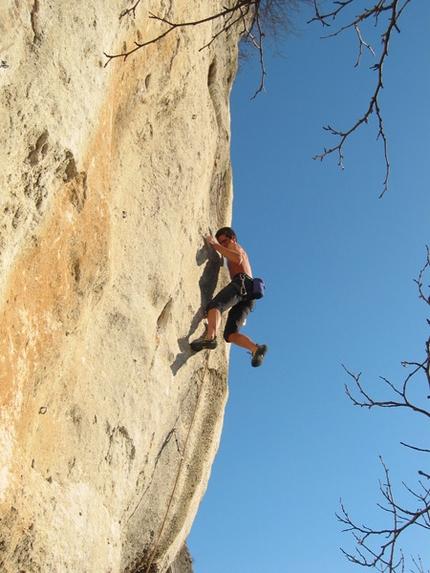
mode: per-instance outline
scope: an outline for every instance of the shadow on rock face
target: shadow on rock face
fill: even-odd
[[[200,323],[204,319],[206,312],[206,307],[214,295],[218,279],[220,269],[223,263],[223,258],[212,248],[205,244],[197,253],[196,258],[197,265],[201,266],[206,262],[203,272],[199,281],[201,300],[200,308],[197,311],[192,321],[187,335],[178,339],[178,345],[181,351],[177,356],[171,367],[174,376],[193,353],[190,348],[189,343],[189,339],[196,331]]]

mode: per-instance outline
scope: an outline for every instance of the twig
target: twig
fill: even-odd
[[[225,18],[245,8],[245,14],[247,14],[251,8],[258,0],[238,0],[234,6],[230,7],[226,7],[220,12],[204,18],[191,21],[179,22],[173,22],[166,18],[157,15],[153,13],[149,13],[149,18],[161,22],[169,27],[157,36],[145,42],[141,43],[135,42],[133,48],[117,54],[111,54],[103,53],[108,59],[105,65],[105,68],[112,59],[123,58],[124,62],[128,57],[143,48],[159,41],[164,38],[174,30],[189,27],[196,26],[213,21]],[[140,1],[138,0],[133,7],[122,12],[120,18],[125,15],[131,13],[135,16],[135,11]],[[221,33],[227,31],[231,26],[223,27]],[[245,17],[241,14],[239,20]],[[215,37],[220,34],[216,33]]]
[[[139,4],[140,4],[141,0],[137,0],[133,6],[129,9],[123,10],[120,15],[119,18],[120,19],[129,14],[132,14],[134,19],[136,16],[136,9]]]
[[[392,526],[388,528],[373,529],[365,525],[357,525],[348,514],[341,500],[341,514],[336,514],[338,520],[346,526],[345,531],[351,532],[357,544],[354,555],[342,549],[342,551],[349,561],[370,568],[376,568],[382,571],[388,571],[392,573],[399,571],[404,571],[404,556],[402,550],[398,550],[399,556],[396,555],[397,541],[404,531],[415,525],[428,529],[428,514],[430,510],[430,506],[428,502],[429,490],[424,487],[424,494],[417,494],[406,486],[407,490],[424,505],[420,509],[412,511],[399,505],[395,500],[389,472],[381,456],[380,458],[385,474],[384,483],[380,482],[380,490],[388,506],[377,505],[382,509],[390,514],[392,518]],[[373,549],[371,545],[376,538],[383,540],[377,550]]]
[[[414,526],[430,531],[430,486],[428,482],[418,481],[418,487],[414,489],[403,482],[403,486],[414,499],[410,506],[401,505],[396,501],[388,469],[381,457],[385,478],[380,484],[380,490],[384,503],[377,506],[391,517],[391,525],[385,528],[378,529],[358,524],[350,517],[341,501],[341,513],[336,515],[340,521],[352,535],[356,543],[355,552],[353,553],[342,550],[347,559],[362,566],[376,569],[383,573],[404,573],[405,559],[399,543],[405,531]],[[358,395],[357,399],[345,384],[347,395],[356,406],[371,408],[375,406],[384,408],[403,407],[430,418],[430,411],[424,407],[411,401],[409,397],[409,388],[412,380],[423,380],[415,375],[424,372],[429,382],[430,338],[426,341],[426,359],[422,362],[402,362],[403,366],[411,369],[402,384],[396,385],[386,378],[381,377],[394,395],[394,400],[375,400],[364,388],[361,382],[361,374],[355,374],[343,366],[348,375],[354,380]],[[430,305],[430,301],[423,291],[424,272],[430,267],[430,255],[427,247],[427,260],[416,281],[418,285],[419,297]],[[428,449],[400,442],[404,446],[420,453],[430,453]],[[411,558],[419,573],[425,573],[420,559]],[[430,481],[430,473],[419,470],[418,474]]]
[[[329,125],[323,128],[339,138],[339,143],[331,148],[324,148],[323,153],[314,156],[315,160],[319,159],[321,161],[330,154],[337,152],[338,156],[338,165],[344,170],[344,161],[343,148],[345,143],[349,136],[361,126],[367,124],[372,114],[376,115],[378,123],[378,129],[377,138],[382,140],[385,163],[385,177],[383,183],[383,189],[379,197],[383,196],[388,189],[390,172],[390,165],[387,140],[382,113],[379,101],[380,93],[383,88],[383,67],[388,54],[388,48],[393,30],[399,31],[398,21],[410,0],[404,0],[400,7],[400,0],[383,0],[379,0],[372,8],[366,9],[348,23],[324,38],[328,38],[336,36],[350,28],[354,28],[358,37],[359,47],[358,57],[355,67],[360,65],[363,47],[365,47],[375,56],[374,50],[363,38],[361,33],[360,24],[371,18],[375,18],[375,25],[378,25],[380,15],[385,12],[389,13],[389,18],[387,28],[381,36],[382,50],[379,60],[370,68],[377,72],[376,86],[367,108],[358,120],[348,130],[338,130]],[[329,21],[334,19],[354,0],[337,1],[333,3],[337,6],[333,11],[324,14],[319,11],[318,0],[314,0],[315,15],[309,22],[319,21],[324,27],[330,26]]]

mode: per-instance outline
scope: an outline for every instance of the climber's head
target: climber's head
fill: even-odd
[[[237,241],[236,235],[234,231],[231,227],[224,227],[220,229],[219,229],[216,234],[216,239],[221,243],[219,244],[223,244],[223,237],[230,240],[228,242],[232,241],[235,242]]]

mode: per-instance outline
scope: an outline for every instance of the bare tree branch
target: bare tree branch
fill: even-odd
[[[423,407],[413,403],[409,398],[408,392],[411,381],[416,379],[413,377],[420,371],[428,372],[428,365],[429,357],[428,355],[423,363],[415,365],[416,367],[406,378],[399,389],[396,385],[386,378],[381,376],[380,379],[383,380],[397,397],[397,399],[387,400],[376,400],[369,395],[364,389],[360,381],[361,373],[357,375],[348,370],[344,365],[342,365],[347,374],[354,380],[358,393],[358,398],[355,397],[347,384],[345,384],[345,391],[348,396],[355,406],[370,408],[377,406],[383,408],[406,408],[430,418],[430,411]],[[403,365],[408,365],[408,363],[403,363]]]
[[[301,4],[309,3],[313,0],[235,0],[231,6],[224,6],[222,10],[204,18],[180,22],[175,21],[150,12],[149,18],[157,21],[165,27],[158,35],[144,42],[134,42],[133,47],[126,49],[119,53],[112,54],[104,53],[107,60],[105,67],[114,59],[120,58],[125,60],[131,55],[143,48],[160,41],[175,30],[201,25],[210,22],[215,22],[219,26],[213,33],[212,37],[199,49],[202,50],[208,47],[221,36],[228,33],[234,26],[238,26],[238,36],[242,37],[241,46],[244,51],[246,46],[250,46],[252,51],[256,50],[259,56],[261,75],[260,84],[253,97],[265,89],[265,82],[266,70],[264,60],[263,38],[269,35],[276,40],[278,36],[286,36],[294,27],[290,14],[296,11]],[[120,19],[126,16],[136,17],[136,11],[142,0],[136,0],[131,7],[122,11],[120,15]]]
[[[387,505],[378,504],[381,509],[391,515],[391,526],[383,529],[374,529],[365,525],[359,525],[351,519],[341,500],[341,513],[336,515],[339,521],[347,526],[344,531],[351,531],[357,545],[354,554],[341,550],[349,561],[370,568],[375,568],[382,572],[399,573],[404,571],[405,562],[403,552],[397,549],[397,543],[399,538],[406,530],[415,525],[426,529],[430,529],[428,518],[430,510],[429,490],[425,488],[423,493],[418,494],[406,486],[407,491],[423,505],[418,510],[410,510],[399,505],[395,500],[389,472],[382,458],[380,458],[384,470],[385,478],[384,483],[380,482],[380,491]],[[374,540],[379,540],[377,549],[373,548]]]
[[[425,570],[421,560],[421,557],[416,558],[418,559],[412,558],[412,561],[416,569],[416,573],[430,573],[429,570]]]
[[[401,441],[400,444],[410,449],[421,452],[430,453],[430,449],[422,448],[415,446],[413,446],[404,442]]]
[[[222,25],[221,30],[214,35],[212,39],[207,45],[210,45],[211,42],[222,33],[225,33],[231,26],[226,18],[236,15],[238,16],[235,22],[242,20],[245,23],[247,17],[256,6],[258,6],[260,0],[239,0],[231,7],[226,7],[218,13],[199,19],[182,22],[176,22],[149,12],[149,18],[160,22],[168,26],[165,30],[153,38],[141,43],[135,42],[133,48],[116,54],[110,54],[104,53],[108,60],[105,66],[112,60],[118,58],[126,59],[137,51],[145,47],[156,43],[164,38],[174,30],[183,28],[196,26],[213,21],[222,20]],[[122,11],[120,18],[132,14],[135,18],[136,9],[141,0],[138,0],[130,9]]]
[[[382,511],[390,516],[391,522],[386,528],[379,529],[357,524],[350,516],[341,501],[341,512],[336,516],[346,527],[345,531],[351,532],[356,544],[354,553],[342,550],[349,561],[370,568],[374,568],[383,573],[405,573],[405,557],[399,545],[405,531],[415,526],[430,532],[430,474],[422,470],[418,470],[418,475],[426,479],[425,483],[420,479],[417,486],[413,488],[403,482],[403,488],[413,500],[408,506],[399,503],[395,497],[388,469],[380,456],[385,478],[379,485],[383,503],[376,504]],[[430,418],[430,411],[424,400],[430,397],[422,395],[420,403],[412,402],[409,396],[409,388],[413,381],[415,385],[424,383],[426,392],[429,381],[430,339],[426,343],[426,359],[422,362],[402,362],[403,366],[412,369],[402,384],[396,385],[386,378],[381,377],[394,397],[389,400],[376,400],[365,390],[360,379],[362,374],[354,374],[344,366],[345,371],[354,381],[358,396],[354,396],[346,384],[346,392],[353,404],[361,407],[404,408],[423,415],[426,419]],[[425,271],[430,267],[429,251],[427,247],[427,260],[416,281],[420,297],[430,306],[430,297],[424,292],[423,283]],[[426,573],[420,557],[410,558],[418,573]],[[403,446],[422,453],[430,453],[430,449],[420,447],[401,442]],[[417,374],[424,373],[424,377]]]
[[[422,299],[430,305],[430,290],[428,295],[425,294],[423,288],[423,279],[425,272],[430,265],[430,251],[428,246],[426,247],[427,251],[427,260],[425,265],[424,266],[421,270],[418,278],[415,282],[417,283],[419,291],[419,295],[421,299]],[[430,289],[430,285],[428,285],[429,290]]]
[[[132,14],[134,19],[136,16],[136,9],[140,3],[141,1],[142,0],[137,0],[133,6],[129,9],[126,9],[121,12],[119,19],[121,19],[125,16],[131,14]]]
[[[344,145],[349,136],[361,126],[368,123],[371,116],[375,113],[378,124],[377,138],[382,140],[385,163],[386,169],[381,198],[388,189],[390,170],[390,165],[388,151],[388,143],[384,125],[383,117],[379,101],[380,93],[384,86],[383,81],[383,67],[388,54],[388,49],[393,30],[400,32],[398,22],[406,6],[412,0],[378,0],[372,8],[365,9],[360,14],[331,34],[323,37],[328,38],[336,36],[353,27],[358,37],[359,51],[356,66],[360,65],[363,47],[367,48],[374,57],[375,52],[369,43],[363,39],[361,28],[362,24],[370,19],[374,19],[375,26],[378,26],[381,14],[387,13],[388,19],[388,24],[381,36],[382,50],[378,61],[370,68],[377,72],[374,92],[367,108],[355,123],[348,130],[338,130],[329,125],[323,128],[339,138],[338,144],[330,148],[324,148],[324,152],[313,157],[322,161],[329,154],[337,152],[339,166],[344,170],[344,158],[343,151]],[[324,27],[331,26],[330,22],[336,19],[355,0],[334,1],[335,8],[330,12],[324,13],[320,11],[318,0],[314,0],[315,15],[309,22],[319,21]]]
[[[381,92],[384,86],[383,71],[393,30],[400,32],[399,21],[404,10],[411,0],[374,0],[374,5],[369,8],[363,8],[358,15],[348,16],[347,10],[357,5],[359,0],[329,0],[333,9],[322,10],[321,5],[327,3],[322,0],[234,0],[232,4],[224,6],[220,11],[203,18],[180,22],[152,13],[148,14],[150,19],[158,21],[163,27],[161,32],[145,42],[134,42],[133,46],[118,53],[103,53],[107,59],[105,67],[114,59],[120,58],[125,61],[129,56],[150,45],[159,42],[175,30],[201,25],[210,22],[217,23],[211,37],[200,49],[207,48],[222,35],[228,33],[234,26],[238,26],[238,35],[242,36],[242,53],[246,52],[246,45],[258,53],[261,73],[260,84],[253,97],[265,90],[266,72],[263,41],[267,36],[275,39],[290,34],[294,27],[290,14],[298,10],[299,6],[306,3],[313,3],[314,15],[308,22],[318,22],[325,28],[330,27],[334,21],[342,16],[346,18],[346,22],[333,32],[323,37],[325,39],[336,36],[351,29],[355,32],[358,42],[358,54],[355,67],[360,66],[364,49],[378,60],[370,68],[377,72],[374,90],[367,107],[354,123],[347,129],[340,129],[327,125],[323,129],[338,138],[338,143],[331,147],[324,147],[323,153],[313,156],[321,161],[326,157],[334,153],[338,155],[338,165],[344,170],[344,147],[347,139],[363,125],[368,123],[372,115],[376,117],[378,126],[376,139],[381,139],[385,164],[385,176],[381,198],[388,189],[390,173],[390,164],[388,150],[388,142],[380,102]],[[363,37],[362,26],[373,21],[375,27],[383,26],[379,59],[370,43]],[[137,10],[142,0],[135,0],[131,7],[122,11],[119,17],[131,16],[135,19]],[[383,15],[384,23],[380,24]]]

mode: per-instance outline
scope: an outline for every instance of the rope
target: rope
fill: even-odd
[[[155,545],[150,556],[148,564],[145,573],[149,573],[157,549],[167,520],[167,517],[171,507],[183,464],[188,441],[195,418],[199,403],[204,380],[208,369],[209,357],[210,351],[208,350],[206,354],[204,371],[202,377],[199,387],[195,406],[191,422],[189,427],[181,454],[175,481],[161,527],[156,540]]]

